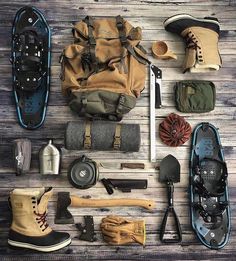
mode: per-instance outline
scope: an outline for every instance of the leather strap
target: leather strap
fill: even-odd
[[[92,145],[91,136],[91,121],[86,121],[85,128],[84,143],[84,149],[91,149],[91,143]]]
[[[88,27],[88,37],[89,47],[89,51],[91,58],[92,64],[95,65],[95,70],[96,72],[97,57],[96,59],[95,51],[96,45],[96,41],[93,35],[94,23],[93,18],[89,16],[87,16],[84,20],[85,24],[86,23]]]
[[[147,59],[143,57],[136,52],[135,51],[133,47],[129,44],[128,44],[125,46],[129,53],[139,62],[145,65],[148,63],[149,65],[150,63],[151,62]]]
[[[119,32],[119,36],[120,40],[122,46],[125,46],[127,43],[127,39],[124,25],[124,21],[122,17],[120,15],[116,17],[116,25]]]
[[[127,50],[130,54],[131,55],[139,62],[146,65],[146,63],[150,63],[150,61],[149,60],[144,58],[134,51],[134,49],[129,43],[127,39],[126,33],[125,31],[124,20],[120,15],[116,17],[116,25],[119,32],[119,36],[120,40],[122,46],[127,49]]]
[[[125,74],[129,73],[128,72],[127,66],[126,66],[124,58],[125,58],[125,53],[124,48],[126,48],[129,43],[128,43],[126,34],[124,24],[124,20],[120,15],[116,17],[116,23],[117,29],[119,33],[119,36],[121,44],[123,48],[123,51],[121,55],[120,68],[123,68]]]
[[[113,146],[114,150],[120,150],[121,144],[121,125],[119,124],[116,125],[114,140]]]

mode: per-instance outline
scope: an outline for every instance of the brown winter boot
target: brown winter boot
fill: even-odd
[[[46,219],[48,202],[52,195],[52,188],[47,189],[43,188],[38,189],[14,189],[10,194],[10,201],[13,215],[13,219],[11,227],[9,232],[9,236],[8,243],[13,246],[32,249],[44,252],[49,252],[57,250],[63,248],[71,243],[70,235],[67,233],[58,232],[51,229],[47,223]]]
[[[183,67],[184,72],[188,71],[193,72],[207,72],[216,70],[220,70],[219,69],[222,63],[218,48],[219,31],[220,31],[219,23],[217,19],[213,17],[207,17],[203,19],[198,19],[190,15],[184,14],[180,14],[171,17],[164,21],[164,26],[166,30],[170,32],[175,33],[184,38],[186,42],[186,54],[184,62]]]

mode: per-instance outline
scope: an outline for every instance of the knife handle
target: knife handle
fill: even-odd
[[[161,108],[161,104],[162,106],[161,101],[161,93],[160,86],[157,82],[155,88],[156,88],[155,93],[155,108]]]
[[[107,191],[107,192],[109,195],[113,194],[113,191],[111,183],[110,184],[109,180],[108,180],[104,178],[102,179],[101,180],[101,181]]]
[[[121,169],[125,168],[134,169],[144,169],[145,168],[145,164],[143,163],[121,163]]]

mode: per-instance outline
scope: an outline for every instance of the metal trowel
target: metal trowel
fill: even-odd
[[[166,243],[177,243],[182,241],[182,233],[181,228],[178,217],[175,211],[174,206],[173,193],[174,195],[174,187],[173,183],[177,183],[180,182],[180,165],[178,161],[174,156],[170,155],[169,155],[162,159],[162,160],[160,164],[160,169],[159,180],[161,183],[165,183],[167,184],[168,192],[168,206],[165,213],[162,223],[160,231],[160,238],[161,242]],[[168,217],[172,214],[174,219],[176,232],[177,237],[173,238],[164,238],[164,237],[166,233],[166,228]]]

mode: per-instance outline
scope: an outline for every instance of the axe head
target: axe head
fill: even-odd
[[[74,224],[74,219],[71,213],[67,209],[71,203],[70,194],[69,192],[58,192],[57,207],[56,214],[54,222],[56,224]]]

